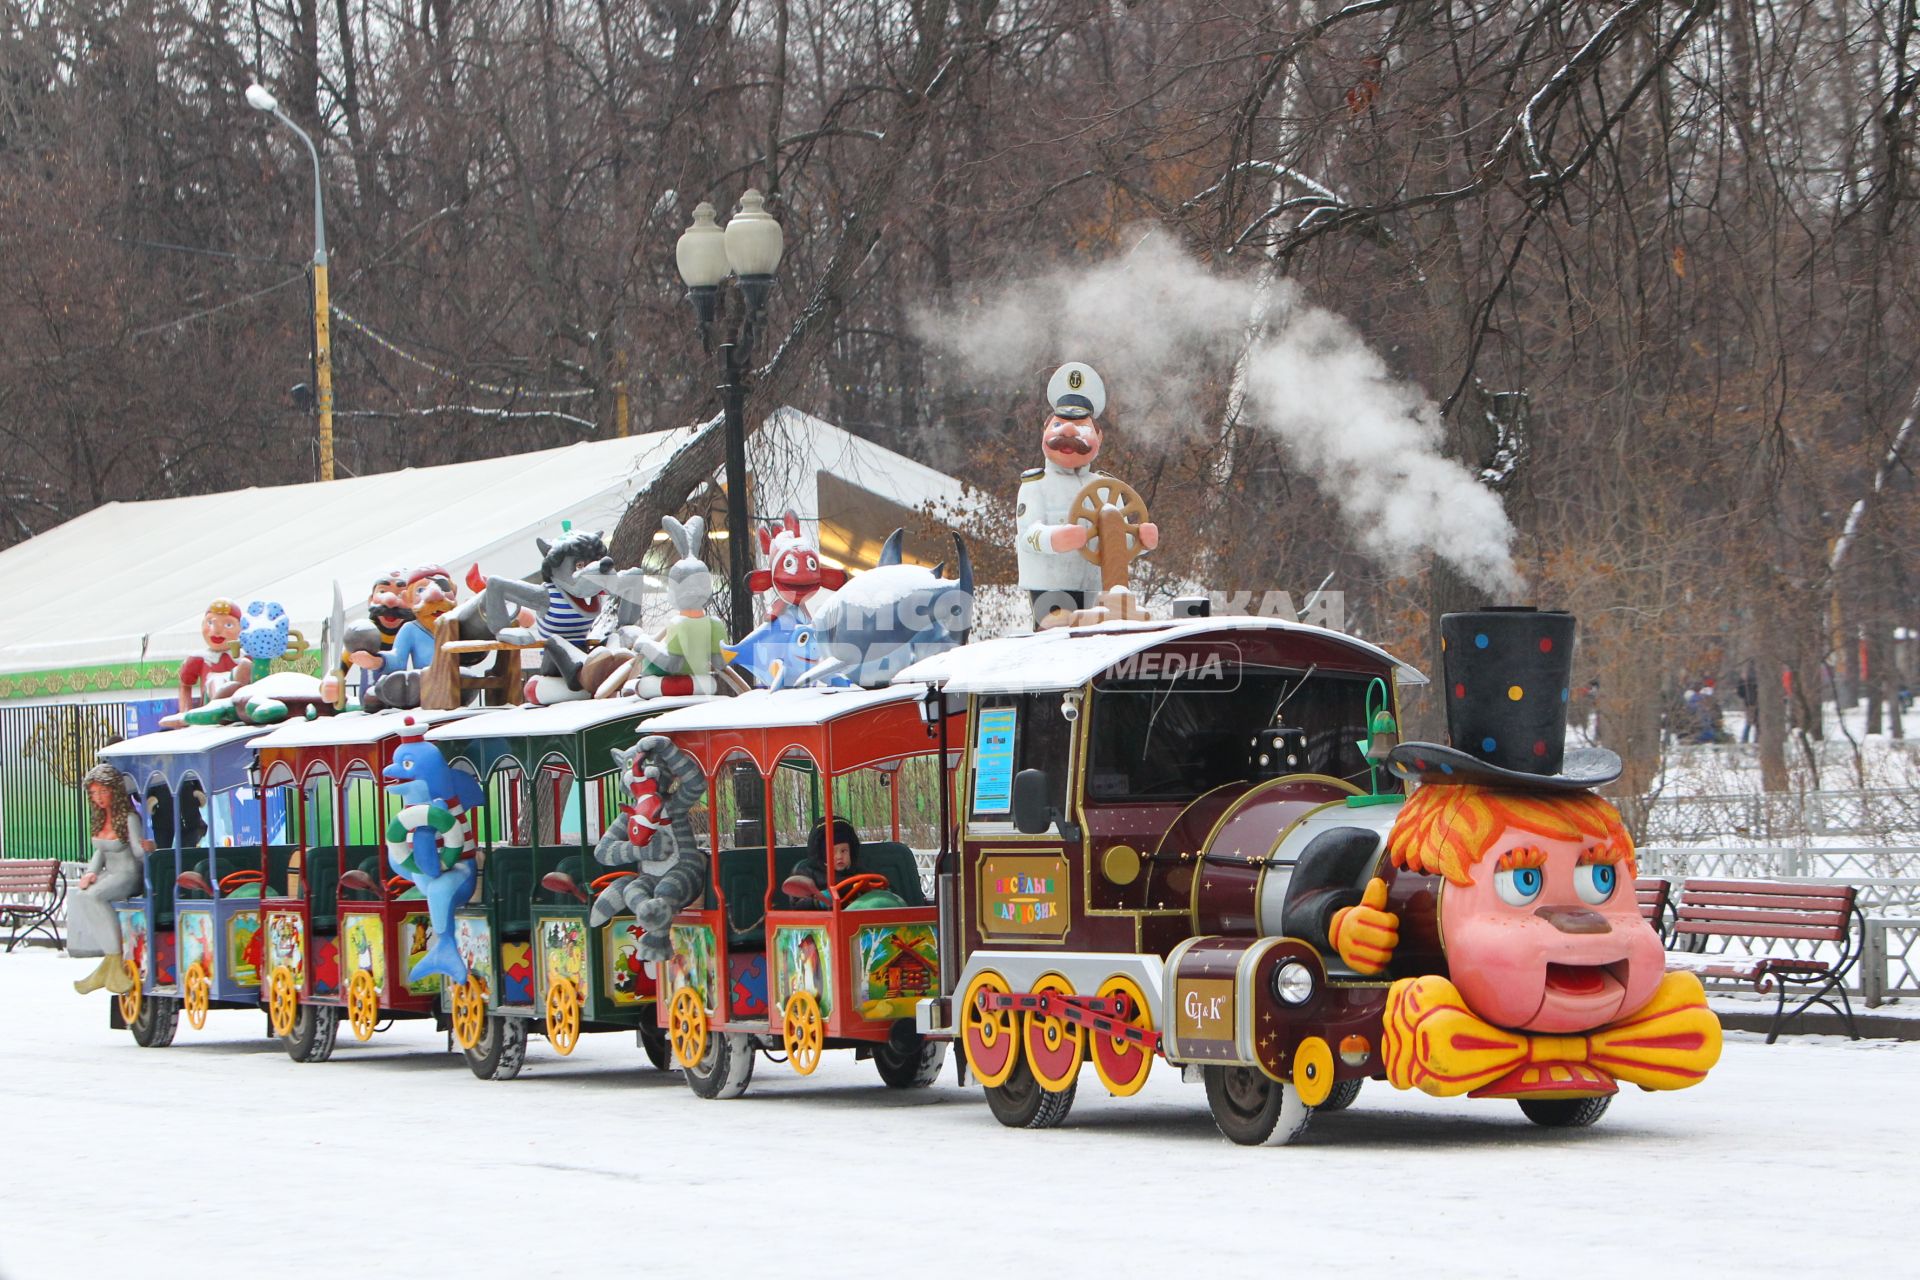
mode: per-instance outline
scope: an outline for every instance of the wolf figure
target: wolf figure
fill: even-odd
[[[698,761],[662,735],[647,735],[627,751],[613,750],[634,800],[605,832],[595,848],[596,861],[607,867],[633,868],[635,873],[612,883],[595,898],[588,921],[596,928],[622,912],[631,912],[644,934],[637,949],[640,960],[663,961],[671,956],[670,925],[675,914],[701,894],[706,874],[705,857],[697,843],[690,815],[706,797],[706,782]]]

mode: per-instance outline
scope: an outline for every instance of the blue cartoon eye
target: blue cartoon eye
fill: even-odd
[[[1609,863],[1592,863],[1578,866],[1575,872],[1575,888],[1582,901],[1594,905],[1606,902],[1614,893],[1618,880],[1617,866]]]
[[[1528,905],[1538,897],[1544,885],[1544,873],[1541,867],[1519,867],[1497,871],[1494,880],[1495,891],[1502,901],[1509,905],[1519,907]]]

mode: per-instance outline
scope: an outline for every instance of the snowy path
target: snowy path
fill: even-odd
[[[0,958],[0,1276],[8,1280],[297,1273],[411,1277],[744,1274],[780,1275],[1290,1276],[1326,1264],[1401,1275],[1599,1277],[1699,1273],[1876,1276],[1913,1275],[1915,1149],[1920,1149],[1920,1044],[1807,1040],[1770,1047],[1737,1035],[1708,1083],[1678,1096],[1624,1094],[1596,1129],[1567,1135],[1533,1129],[1510,1104],[1441,1102],[1371,1084],[1351,1112],[1321,1118],[1292,1149],[1236,1149],[1214,1133],[1200,1090],[1159,1069],[1142,1096],[1106,1099],[1089,1069],[1068,1128],[1048,1133],[1007,1132],[953,1078],[912,1097],[884,1092],[870,1066],[833,1053],[810,1080],[763,1060],[744,1100],[711,1104],[648,1066],[628,1035],[588,1036],[566,1061],[535,1039],[524,1076],[507,1085],[477,1082],[428,1027],[407,1023],[361,1047],[344,1031],[332,1063],[294,1065],[251,1012],[215,1012],[202,1033],[182,1025],[173,1049],[143,1050],[107,1027],[105,1000],[65,989],[84,965],[36,952]]]

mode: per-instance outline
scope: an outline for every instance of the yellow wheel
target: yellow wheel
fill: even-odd
[[[347,1011],[351,1029],[356,1039],[363,1042],[370,1040],[375,1031],[379,1018],[379,998],[378,987],[370,970],[354,971],[349,981],[347,993]]]
[[[578,1043],[581,1025],[581,1006],[580,989],[572,980],[562,977],[550,979],[545,1004],[548,1040],[556,1052],[564,1056],[569,1055]]]
[[[1090,1033],[1089,1054],[1098,1077],[1111,1094],[1118,1097],[1132,1096],[1144,1086],[1156,1055],[1150,1050],[1122,1037],[1096,1031]],[[1118,974],[1104,981],[1096,993],[1100,998],[1118,1000],[1123,1007],[1118,1016],[1120,1020],[1143,1030],[1152,1030],[1152,1016],[1142,989],[1130,978]]]
[[[707,1012],[699,992],[691,987],[682,987],[674,993],[669,1006],[668,1034],[674,1057],[683,1068],[698,1069],[706,1056],[709,1035]]]
[[[962,1047],[970,1073],[983,1085],[990,1088],[1005,1084],[1019,1061],[1020,1040],[1017,1019],[1011,1009],[985,1009],[980,1001],[988,994],[1005,995],[1011,991],[1007,983],[996,971],[984,970],[970,981],[962,997],[959,1013]]]
[[[132,961],[123,959],[123,967],[131,984],[126,992],[119,994],[117,999],[122,1020],[130,1027],[137,1022],[143,1007],[143,994],[142,989],[143,977],[140,967]]]
[[[197,962],[189,967],[184,977],[184,1008],[190,1025],[194,1030],[204,1029],[210,1001],[210,977],[204,964]]]
[[[1323,1038],[1310,1037],[1300,1043],[1293,1055],[1292,1082],[1301,1102],[1309,1108],[1318,1106],[1327,1100],[1335,1083],[1333,1053]]]
[[[792,993],[783,1008],[783,1040],[790,1064],[798,1075],[809,1075],[818,1067],[824,1045],[824,1025],[819,1001],[812,992],[803,990]]]
[[[476,1048],[483,1034],[486,1015],[486,988],[478,976],[470,976],[465,983],[452,987],[450,996],[451,1012],[451,1028],[455,1041],[464,1052]]]
[[[293,970],[285,966],[279,966],[272,970],[268,983],[268,1006],[271,1028],[274,1034],[283,1038],[292,1034],[298,1014],[299,984]]]
[[[1061,1093],[1071,1087],[1084,1060],[1085,1028],[1062,1017],[1037,1011],[1027,1011],[1023,1018],[1022,1046],[1029,1066],[1040,1086],[1048,1092]],[[1032,987],[1034,994],[1055,993],[1072,995],[1072,985],[1059,975],[1048,974],[1039,979]]]

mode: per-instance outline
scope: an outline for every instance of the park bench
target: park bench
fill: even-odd
[[[0,923],[11,931],[5,951],[11,952],[19,942],[42,932],[57,946],[61,942],[55,920],[66,894],[66,884],[61,861],[57,859],[0,860]]]
[[[1773,1044],[1782,1029],[1817,1003],[1842,1016],[1851,1038],[1859,1039],[1844,981],[1860,958],[1865,927],[1854,886],[1742,880],[1689,879],[1683,885],[1670,940],[1680,950],[1668,952],[1670,967],[1687,968],[1701,976],[1749,982],[1761,994],[1776,990],[1779,995],[1765,1042]],[[1793,954],[1790,948],[1750,955],[1705,955],[1699,953],[1711,937],[1771,943],[1832,943],[1839,953],[1830,959]],[[1789,995],[1804,996],[1791,1012],[1785,1008]]]
[[[1636,878],[1635,887],[1638,908],[1643,918],[1664,941],[1669,938],[1669,922],[1668,918],[1671,902],[1671,881],[1663,878]]]

